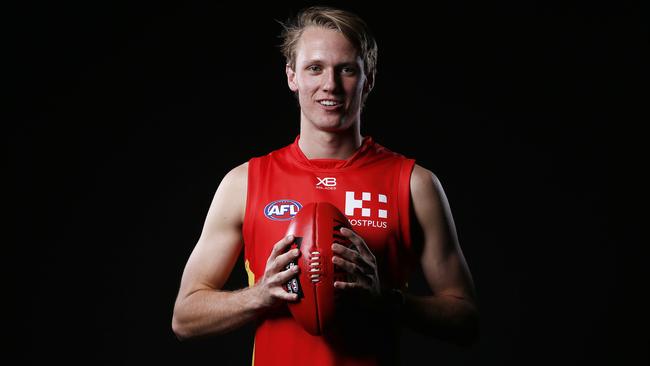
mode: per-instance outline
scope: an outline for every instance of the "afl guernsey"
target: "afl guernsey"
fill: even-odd
[[[263,276],[267,260],[274,244],[284,236],[291,219],[306,203],[324,201],[333,204],[349,219],[355,232],[361,236],[377,259],[379,279],[383,287],[404,288],[413,259],[411,253],[410,216],[410,177],[415,161],[393,152],[373,141],[372,137],[365,137],[360,148],[349,159],[308,159],[299,148],[298,135],[292,144],[261,157],[251,158],[248,167],[248,185],[246,211],[243,226],[245,263],[250,287]],[[345,324],[337,335],[315,336],[308,333],[293,319],[285,305],[265,318],[257,327],[253,352],[253,365],[261,366],[274,365],[381,365],[398,363],[399,332],[398,325],[390,319],[376,319],[361,311],[350,310],[336,316]]]

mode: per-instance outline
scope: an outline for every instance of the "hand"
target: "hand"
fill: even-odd
[[[332,260],[334,264],[346,272],[351,282],[336,281],[333,286],[338,289],[347,291],[354,290],[363,294],[370,295],[375,298],[380,295],[381,288],[377,270],[377,264],[375,256],[370,250],[363,239],[352,230],[345,228],[340,229],[341,234],[349,239],[352,244],[350,248],[335,242],[332,246],[333,255]]]
[[[260,299],[262,306],[266,308],[275,306],[279,304],[283,301],[296,301],[298,295],[287,292],[283,286],[293,277],[298,275],[299,271],[299,266],[293,266],[289,269],[285,269],[291,261],[295,260],[300,255],[299,250],[296,248],[286,252],[287,247],[292,243],[294,239],[293,235],[288,235],[275,244],[268,258],[266,265],[264,274],[256,286],[260,292]]]

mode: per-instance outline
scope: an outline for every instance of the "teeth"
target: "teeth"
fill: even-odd
[[[338,104],[339,103],[334,101],[328,100],[323,100],[319,102],[319,103],[326,106],[333,106]]]

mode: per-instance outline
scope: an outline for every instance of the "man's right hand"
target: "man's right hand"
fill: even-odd
[[[287,301],[295,301],[299,298],[297,294],[287,292],[284,287],[291,278],[297,276],[299,272],[299,266],[292,266],[288,269],[286,269],[290,262],[298,258],[300,253],[297,248],[287,251],[287,247],[289,247],[294,239],[293,235],[288,235],[275,244],[268,258],[263,276],[255,286],[257,291],[259,291],[259,298],[263,308],[270,308]]]

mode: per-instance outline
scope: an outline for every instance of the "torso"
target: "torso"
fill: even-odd
[[[404,287],[408,275],[411,252],[409,205],[409,180],[414,162],[379,145],[366,137],[361,147],[350,159],[307,159],[299,148],[297,142],[262,157],[250,159],[248,166],[248,187],[243,231],[246,263],[250,284],[254,284],[263,273],[272,246],[285,235],[290,218],[304,205],[311,202],[325,201],[335,205],[351,222],[355,231],[362,237],[377,259],[380,280],[384,286]],[[365,323],[356,328],[375,333],[364,342],[356,338],[354,349],[348,349],[346,339],[341,342],[308,334],[297,324],[286,310],[264,320],[256,331],[254,360],[263,365],[288,364],[332,365],[375,365],[394,358],[394,354],[387,356],[382,353],[392,353],[395,348],[395,333],[379,324]],[[354,332],[346,332],[349,337],[355,336]],[[369,326],[377,329],[368,330]]]

